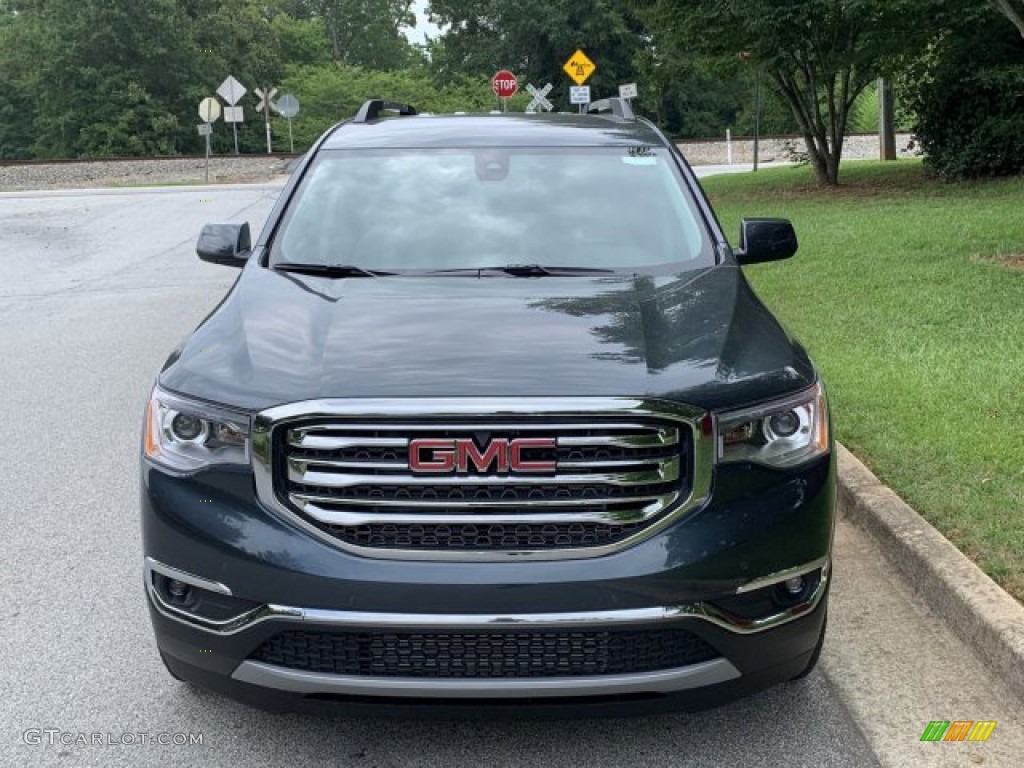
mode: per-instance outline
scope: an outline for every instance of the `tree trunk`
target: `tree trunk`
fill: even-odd
[[[838,184],[838,154],[834,161],[830,161],[831,152],[826,128],[818,115],[814,114],[804,99],[804,95],[795,79],[783,72],[773,70],[770,74],[789,104],[802,133],[808,153],[808,159],[813,169],[818,183],[823,186],[834,186]],[[835,146],[841,154],[841,141]]]
[[[829,174],[826,159],[821,153],[813,136],[806,134],[804,138],[808,151],[808,155],[810,163],[815,173],[816,179],[820,185],[829,185]]]
[[[997,10],[1004,15],[1013,23],[1020,33],[1024,38],[1024,8],[1018,9],[1014,7],[1013,0],[990,0],[990,4]]]

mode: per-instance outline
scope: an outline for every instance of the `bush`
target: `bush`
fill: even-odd
[[[425,68],[388,71],[377,71],[331,63],[323,65],[292,67],[279,89],[281,93],[294,93],[301,102],[301,111],[293,126],[296,151],[305,151],[325,129],[336,123],[353,116],[366,99],[376,97],[412,104],[421,112],[448,113],[459,111],[479,112],[495,109],[498,104],[486,77],[475,78],[459,75],[442,84],[437,82]],[[509,110],[523,111],[530,97],[522,91],[509,101]],[[274,117],[274,134],[279,137],[288,135],[285,119]]]
[[[915,129],[928,163],[940,176],[950,179],[963,179],[1024,173],[1024,42],[1013,26],[1000,16],[987,14],[966,27],[948,31],[905,77],[901,90],[918,119]]]

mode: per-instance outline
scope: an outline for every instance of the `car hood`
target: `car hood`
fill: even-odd
[[[226,298],[168,361],[161,375],[162,386],[183,394],[250,410],[306,399],[404,397],[626,396],[670,399],[707,408],[742,405],[782,395],[812,384],[816,375],[806,354],[756,298],[738,267],[729,264],[666,276],[605,275],[581,277],[397,277],[335,279],[283,273],[249,263]]]

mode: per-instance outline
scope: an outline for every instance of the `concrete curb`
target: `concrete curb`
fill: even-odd
[[[876,541],[884,555],[913,586],[931,609],[935,611],[1020,698],[1024,700],[1024,607],[1002,589],[916,512],[880,481],[846,448],[837,444],[839,475],[839,510],[842,515],[865,531]]]

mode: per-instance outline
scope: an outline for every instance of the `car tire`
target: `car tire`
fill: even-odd
[[[815,668],[819,660],[823,646],[826,632],[827,622],[827,608],[822,623],[821,630],[815,647],[811,655],[805,668],[791,679],[794,681],[806,678]]]

